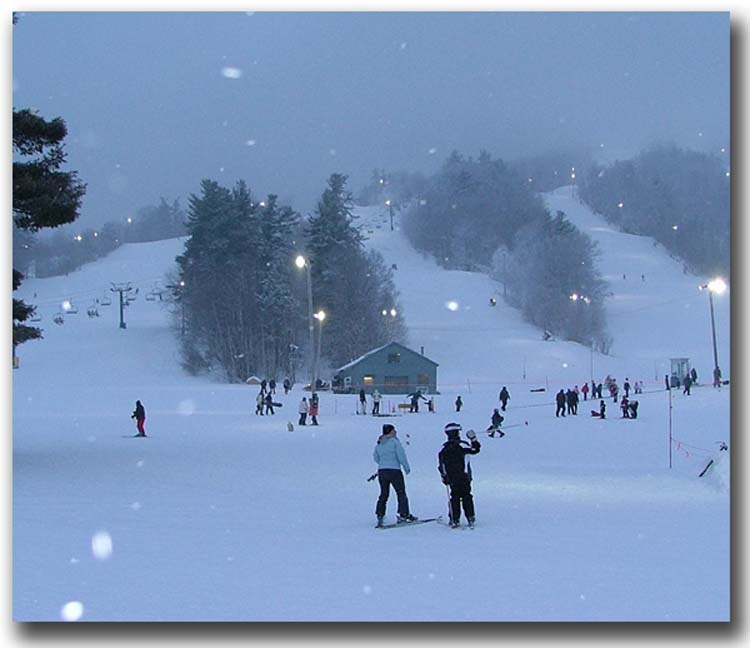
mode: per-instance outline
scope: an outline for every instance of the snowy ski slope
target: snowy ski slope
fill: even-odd
[[[439,362],[437,412],[383,419],[354,415],[356,396],[321,395],[320,427],[287,429],[303,393],[296,386],[275,417],[254,417],[255,388],[184,375],[177,362],[177,345],[166,310],[143,295],[170,269],[183,243],[178,240],[130,245],[65,277],[26,281],[19,292],[41,307],[46,339],[19,347],[21,367],[13,372],[13,608],[15,620],[246,621],[260,620],[375,621],[698,621],[729,619],[729,506],[727,453],[717,453],[717,441],[729,441],[729,389],[696,388],[691,396],[673,393],[672,465],[669,469],[668,396],[654,376],[654,365],[673,354],[693,356],[701,376],[711,370],[706,298],[657,247],[612,232],[561,190],[547,198],[551,205],[566,205],[570,218],[602,237],[603,262],[615,279],[622,264],[636,254],[647,281],[614,283],[610,312],[615,343],[614,356],[602,356],[570,342],[547,342],[500,300],[494,309],[486,304],[499,287],[482,275],[442,270],[409,247],[399,231],[390,232],[380,208],[358,210],[372,245],[394,264],[412,346]],[[491,439],[480,433],[482,452],[472,459],[478,526],[474,531],[454,531],[437,524],[383,531],[373,530],[377,486],[365,480],[374,471],[371,453],[383,421],[395,422],[413,469],[406,482],[413,514],[423,517],[446,513],[446,493],[435,468],[444,425],[452,419],[481,431],[486,427],[502,383],[512,392],[504,439]],[[622,421],[612,403],[606,421],[590,418],[584,402],[577,417],[555,418],[551,392],[587,380],[592,359],[595,375],[646,380],[639,419]],[[132,281],[140,297],[126,309],[127,330],[119,329],[116,305],[100,308],[100,318],[87,318],[85,308],[115,281]],[[146,405],[148,439],[122,438],[136,430],[129,416],[138,397]],[[728,309],[717,320],[721,360],[728,376]],[[72,298],[80,310],[58,327],[50,321],[62,300]],[[662,317],[673,308],[695,314],[664,334]],[[720,461],[704,478],[696,477],[712,455]],[[460,414],[450,411],[459,392],[466,404]],[[684,301],[662,304],[685,287]],[[639,351],[625,354],[626,349],[637,338]],[[396,515],[392,496],[387,518]]]

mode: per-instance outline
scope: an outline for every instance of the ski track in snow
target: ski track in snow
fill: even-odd
[[[668,401],[657,366],[671,355],[690,355],[702,375],[708,375],[712,363],[705,297],[680,267],[646,239],[614,232],[561,188],[546,199],[599,241],[613,294],[607,305],[616,346],[608,357],[569,342],[547,342],[500,299],[493,309],[487,300],[502,291],[491,279],[474,273],[446,271],[410,248],[399,231],[391,233],[381,208],[358,209],[371,245],[399,267],[394,273],[409,331],[409,345],[439,362],[437,412],[393,417],[413,469],[406,482],[413,514],[423,517],[446,514],[446,493],[435,468],[444,424],[452,419],[481,431],[487,426],[500,386],[507,384],[512,394],[504,425],[529,422],[494,440],[479,432],[483,452],[471,459],[478,526],[466,534],[432,523],[383,533],[373,529],[377,485],[364,481],[375,469],[371,455],[382,421],[354,415],[357,396],[321,395],[321,427],[285,429],[303,393],[296,386],[275,416],[254,417],[255,388],[184,375],[178,364],[177,341],[165,309],[143,295],[172,266],[182,240],[129,245],[65,277],[26,281],[18,293],[41,306],[45,339],[20,346],[21,369],[14,371],[13,614],[16,621],[60,620],[73,606],[81,620],[179,621],[310,620],[638,621],[727,620],[729,613],[729,502],[726,464],[697,479],[710,454],[716,455],[717,441],[729,439],[729,391],[698,386],[689,397],[673,391],[673,468],[669,470]],[[598,380],[608,374],[646,381],[638,420],[623,420],[610,398],[605,422],[588,416],[588,402],[581,402],[579,417],[554,418],[553,391],[587,380],[591,361]],[[128,329],[118,329],[117,302],[89,320],[85,308],[114,281],[129,281],[140,288],[139,298],[124,311]],[[129,417],[137,397],[145,403],[149,439],[121,438],[136,431]],[[728,294],[717,308],[717,332],[728,375]],[[50,322],[62,299],[72,297],[80,311],[59,327]],[[458,392],[466,403],[460,415],[451,410]],[[675,325],[663,332],[667,313],[680,313]],[[387,396],[382,407],[388,410],[403,399]],[[395,517],[395,496],[390,496],[387,519]]]

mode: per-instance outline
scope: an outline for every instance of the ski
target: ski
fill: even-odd
[[[430,522],[442,520],[442,516],[437,516],[439,517],[421,519],[411,522],[406,522],[387,524],[380,526],[374,527],[377,529],[386,529],[400,527],[404,527],[413,526]]]
[[[444,520],[441,515],[440,518],[437,520],[438,524],[441,524],[451,529],[470,530],[475,530],[475,524],[465,524],[467,525],[460,524],[456,527],[451,527],[450,521]]]
[[[133,435],[121,435],[122,438],[149,438],[148,435],[144,435],[137,434]]]

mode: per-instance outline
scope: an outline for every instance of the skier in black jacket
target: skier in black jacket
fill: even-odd
[[[145,432],[144,426],[146,417],[145,410],[140,400],[137,399],[135,409],[132,414],[131,418],[136,420],[137,430],[138,428],[138,434],[135,436],[143,437],[147,436]]]
[[[507,388],[504,385],[501,390],[499,395],[499,399],[501,402],[501,409],[506,412],[507,403],[510,398]]]
[[[559,417],[561,413],[564,418],[565,416],[566,396],[565,392],[562,388],[556,395],[556,406],[557,404],[556,413],[556,417]]]
[[[503,437],[505,434],[500,428],[504,418],[499,412],[498,408],[495,408],[492,415],[491,420],[491,424],[487,431],[489,436],[494,438],[495,434],[499,434],[499,437]]]
[[[468,472],[465,465],[465,455],[479,453],[481,447],[473,430],[468,430],[467,434],[470,444],[460,439],[461,425],[457,423],[450,423],[445,426],[444,430],[448,438],[438,455],[439,463],[438,467],[443,483],[450,487],[450,524],[452,528],[460,528],[460,515],[462,506],[469,525],[473,527],[475,520],[475,512],[473,498],[471,491],[471,470],[469,465]]]

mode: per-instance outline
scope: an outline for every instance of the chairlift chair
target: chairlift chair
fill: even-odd
[[[156,301],[156,294],[152,292],[148,292],[145,297],[146,301]]]
[[[62,314],[63,313],[57,312],[53,318],[54,323],[61,325],[64,323],[64,318]]]
[[[99,303],[103,306],[108,306],[112,304],[112,300],[105,293],[105,296],[99,300]]]

